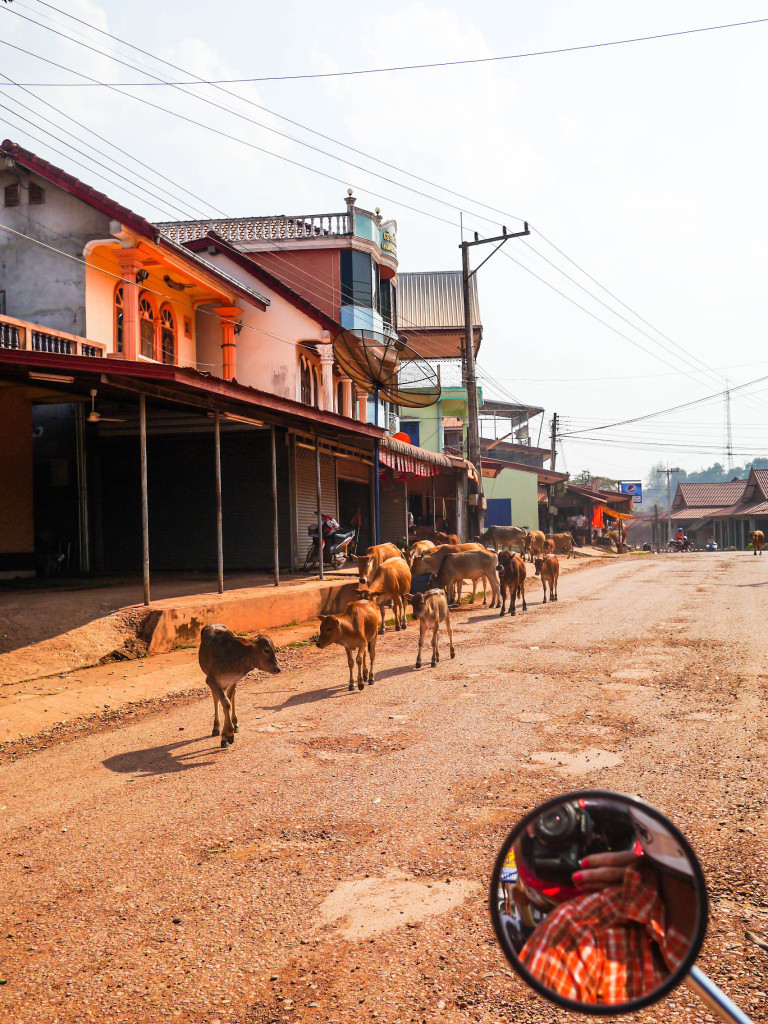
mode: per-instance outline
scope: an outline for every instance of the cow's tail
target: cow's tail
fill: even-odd
[[[572,543],[574,547],[580,547],[575,540],[573,534],[569,533],[570,538]]]

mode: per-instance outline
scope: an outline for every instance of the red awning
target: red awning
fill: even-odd
[[[404,473],[410,475],[422,477],[431,477],[440,473],[440,467],[434,464],[423,461],[414,456],[391,450],[382,446],[379,455],[380,462],[397,473]]]

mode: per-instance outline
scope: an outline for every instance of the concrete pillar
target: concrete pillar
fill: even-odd
[[[235,329],[243,312],[238,306],[222,306],[213,308],[214,313],[221,318],[222,375],[225,380],[232,380],[236,378],[236,352]]]
[[[360,422],[364,423],[368,423],[367,412],[367,405],[368,397],[367,393],[361,390],[358,390],[358,404],[357,417]]]
[[[334,362],[332,343],[316,345],[320,355],[321,365],[321,395],[320,408],[326,411],[334,411],[333,361]]]
[[[136,361],[139,353],[139,287],[136,282],[136,274],[143,266],[143,260],[136,249],[126,249],[117,254],[123,280],[122,284],[123,292],[123,353],[126,360]]]
[[[342,382],[343,394],[343,408],[342,413],[346,416],[352,418],[355,412],[352,408],[352,381],[348,379],[344,379]]]

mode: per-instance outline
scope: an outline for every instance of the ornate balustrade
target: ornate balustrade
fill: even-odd
[[[162,233],[172,241],[181,244],[204,237],[211,230],[230,243],[306,240],[348,236],[353,233],[352,217],[346,212],[340,213],[302,215],[298,216],[251,217],[162,223],[158,225]]]
[[[0,314],[0,349],[43,352],[66,355],[73,355],[91,357],[103,357],[106,353],[106,345],[39,325]]]

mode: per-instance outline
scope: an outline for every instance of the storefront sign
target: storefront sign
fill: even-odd
[[[623,482],[619,484],[621,493],[631,496],[634,500],[634,504],[638,505],[642,503],[642,483],[638,482],[631,482],[627,483]]]
[[[396,256],[397,252],[396,245],[396,236],[394,231],[390,229],[385,229],[382,234],[381,249],[390,253]]]

